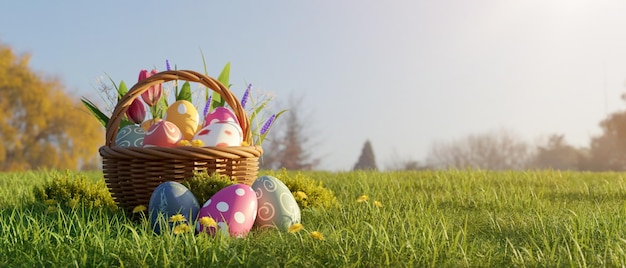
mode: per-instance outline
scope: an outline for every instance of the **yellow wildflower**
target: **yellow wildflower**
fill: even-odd
[[[217,227],[217,223],[216,222],[213,218],[206,216],[199,218],[199,220],[200,224],[207,227]]]
[[[191,142],[191,146],[196,147],[203,147],[204,145],[203,141],[201,140],[195,139],[197,140],[192,140]]]
[[[297,198],[303,199],[307,199],[308,197],[305,192],[300,191],[296,191],[295,195],[296,195]]]
[[[52,205],[56,204],[56,200],[52,199],[48,199],[44,201],[44,204],[48,205]]]
[[[173,233],[177,235],[180,234],[188,232],[191,230],[190,226],[184,223],[182,224],[180,224],[174,227],[173,232]]]
[[[190,141],[186,140],[180,140],[177,144],[177,146],[190,146],[192,145]]]
[[[310,233],[310,236],[314,239],[315,239],[323,241],[325,240],[325,238],[323,234],[317,231],[314,231]]]
[[[300,231],[304,229],[304,227],[303,225],[299,223],[294,223],[296,224],[292,224],[288,229],[288,232],[293,233]]]
[[[50,213],[56,212],[57,208],[56,206],[48,206],[47,211],[45,212]]]
[[[73,198],[71,199],[67,202],[68,206],[72,208],[76,208],[79,204],[80,202],[78,198]]]
[[[242,141],[241,146],[249,146],[249,143],[245,141]]]
[[[135,207],[132,212],[133,214],[142,212],[148,209],[143,205],[139,205]]]
[[[376,200],[378,201],[374,201],[374,205],[380,208],[384,207],[383,206],[383,205],[380,201]]]
[[[370,198],[366,195],[363,195],[357,198],[357,202],[361,203],[364,202],[368,201],[369,199]]]
[[[171,222],[185,222],[186,220],[186,218],[181,214],[178,214],[171,216],[169,220]]]

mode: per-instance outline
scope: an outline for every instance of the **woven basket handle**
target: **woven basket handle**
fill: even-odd
[[[158,73],[140,81],[131,88],[118,102],[106,127],[106,138],[105,145],[109,147],[116,145],[115,141],[119,128],[120,123],[133,100],[138,97],[152,86],[175,80],[181,80],[199,83],[209,88],[220,95],[233,110],[244,133],[244,141],[251,145],[252,134],[251,136],[249,118],[241,105],[240,101],[233,95],[231,91],[217,80],[213,78],[194,71],[186,70],[179,70],[177,71],[165,71]]]

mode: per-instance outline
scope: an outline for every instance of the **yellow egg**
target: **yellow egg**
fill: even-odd
[[[168,121],[174,124],[179,128],[183,135],[184,139],[191,140],[194,136],[198,127],[199,123],[199,114],[193,104],[187,101],[183,100],[179,100],[170,105],[166,111],[163,119]]]

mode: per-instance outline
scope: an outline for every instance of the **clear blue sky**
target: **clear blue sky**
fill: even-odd
[[[7,1],[0,10],[0,41],[20,53],[32,53],[31,68],[58,77],[76,96],[94,96],[96,80],[107,73],[115,79],[135,83],[139,69],[156,66],[163,71],[165,58],[182,69],[202,70],[200,50],[206,55],[210,74],[216,76],[224,64],[230,60],[232,89],[240,95],[248,81],[257,89],[272,92],[284,102],[290,94],[304,97],[303,110],[311,112],[309,134],[317,143],[314,153],[323,157],[322,169],[347,170],[355,164],[366,138],[371,140],[379,166],[384,167],[394,155],[407,159],[423,160],[433,142],[443,142],[503,128],[514,131],[522,139],[531,143],[552,133],[565,134],[567,141],[577,146],[587,146],[591,136],[600,134],[598,123],[609,113],[626,107],[620,96],[626,88],[626,1],[519,0],[347,1]]]

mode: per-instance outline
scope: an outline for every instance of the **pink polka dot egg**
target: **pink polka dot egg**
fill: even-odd
[[[243,184],[235,184],[224,188],[216,193],[203,205],[198,214],[198,219],[196,227],[198,232],[205,232],[211,234],[215,234],[219,231],[220,233],[234,237],[245,237],[254,224],[257,214],[257,200],[256,195],[250,186]],[[201,224],[203,217],[211,217],[217,224],[217,226],[205,226]]]

